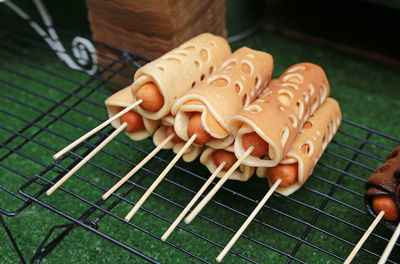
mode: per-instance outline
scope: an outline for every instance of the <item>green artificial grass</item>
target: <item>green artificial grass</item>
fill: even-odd
[[[40,131],[36,137],[0,162],[0,184],[15,192],[27,180],[16,173],[33,177],[53,162],[52,155],[72,140],[99,124],[107,117],[102,103],[111,93],[101,80],[91,81],[88,87],[83,87],[71,98],[64,100],[63,105],[52,108],[78,87],[76,82],[85,83],[91,77],[64,67],[42,40],[30,31],[20,31],[15,35],[7,36],[0,45],[0,70],[1,90],[0,105],[1,143],[51,108],[51,112],[0,150],[0,156],[6,155],[11,150]],[[399,102],[400,70],[335,51],[304,43],[267,32],[259,32],[245,40],[231,44],[234,50],[244,45],[271,53],[274,57],[275,65],[274,77],[278,77],[287,67],[297,62],[308,61],[321,65],[326,71],[331,87],[331,96],[338,100],[345,118],[400,138],[400,117]],[[245,232],[252,240],[241,237],[232,249],[237,253],[261,263],[284,263],[287,257],[271,249],[261,246],[256,240],[289,254],[307,228],[315,213],[348,163],[330,153],[337,153],[351,160],[355,152],[351,148],[358,148],[362,142],[339,133],[334,140],[350,147],[331,144],[306,186],[288,198],[274,195]],[[142,232],[146,230],[160,237],[167,228],[204,182],[210,173],[198,161],[188,164],[180,161],[156,190],[157,194],[176,203],[174,205],[152,194],[133,219],[130,225],[107,215],[98,223],[99,230],[162,263],[186,263],[199,261],[163,242]],[[310,263],[341,263],[330,252],[345,258],[353,248],[341,240],[325,234],[330,233],[356,244],[363,233],[350,224],[366,228],[373,220],[364,213],[362,195],[364,188],[363,181],[380,162],[374,158],[360,154],[355,160],[365,166],[351,165],[347,172],[356,177],[345,176],[320,216],[300,247],[294,258]],[[115,175],[123,175],[146,155],[140,151],[132,151],[131,146],[137,146],[148,152],[154,147],[150,138],[136,143],[128,140],[122,133],[88,164],[78,171],[79,175],[99,185],[98,189],[74,176],[62,186],[93,203],[119,179]],[[74,229],[45,259],[41,263],[128,263],[141,263],[141,258],[79,227]],[[52,226],[71,222],[34,203],[16,217],[6,219],[25,257],[32,257],[39,244]],[[182,225],[199,236],[194,235],[180,228],[176,229],[168,241],[213,263],[221,249],[199,237],[203,236],[224,246],[234,233],[203,218],[196,218],[190,226]],[[265,180],[254,177],[248,182],[227,182],[226,187],[238,193],[233,194],[224,188],[213,199],[246,215],[250,213],[267,190]],[[58,189],[51,197],[40,195],[40,200],[77,219],[91,206]],[[243,222],[246,216],[236,214],[216,203],[210,203],[201,214],[236,231]],[[16,263],[18,259],[4,231],[0,228],[0,263]],[[147,189],[166,165],[153,160],[132,179],[136,180],[150,171],[150,176],[139,184]],[[7,210],[15,210],[22,202],[0,191],[0,206]],[[379,238],[371,237],[363,247],[379,255],[386,245]],[[133,205],[123,201],[111,210],[113,214],[123,218]],[[366,131],[344,123],[340,130],[362,138],[366,136]],[[355,263],[376,263],[378,258],[362,251],[356,256]],[[383,159],[390,152],[368,144],[363,150]],[[397,142],[373,134],[370,140],[393,149]],[[145,191],[139,187],[127,195],[126,200],[136,202]],[[223,263],[241,263],[246,261],[229,253]],[[51,180],[58,176],[58,172],[50,171],[43,174],[44,178]],[[397,246],[391,257],[392,261],[400,261],[400,250]],[[39,130],[71,107],[72,109],[56,120],[44,131]],[[380,226],[375,233],[387,238],[391,235]],[[74,160],[69,156],[59,164],[67,168]],[[40,188],[36,183],[25,190],[32,195]],[[100,207],[105,209],[117,199],[112,196]],[[163,151],[159,156],[172,160],[171,151]],[[41,44],[37,47],[17,37],[24,37]],[[87,220],[94,220],[102,213],[97,209]],[[192,177],[186,170],[192,171],[204,178]],[[123,186],[117,193],[122,194],[129,186]],[[66,78],[57,77],[42,70],[50,71]],[[101,139],[96,135],[90,142],[94,143]],[[335,218],[346,220],[348,224],[337,222]],[[87,148],[80,148],[77,154],[83,154]],[[99,164],[109,171],[98,168],[95,164]],[[80,98],[85,98],[85,103],[78,103]],[[277,230],[283,230],[291,235],[286,235]],[[25,63],[41,67],[36,69]],[[338,171],[331,170],[329,166],[336,167]],[[170,182],[178,183],[182,188]]]

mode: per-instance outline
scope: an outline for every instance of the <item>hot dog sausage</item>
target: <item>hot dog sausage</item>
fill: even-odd
[[[298,165],[299,164],[296,163],[292,164],[280,164],[274,167],[270,168],[269,167],[268,175],[269,179],[273,185],[278,179],[281,179],[280,187],[284,188],[289,186],[297,182],[298,178]]]
[[[143,100],[143,102],[139,105],[144,109],[150,111],[158,111],[162,107],[164,103],[164,99],[162,95],[155,84],[151,82],[149,82],[142,86],[136,93],[136,100]]]
[[[129,111],[120,117],[120,121],[122,125],[125,121],[127,124],[126,131],[129,133],[131,133],[139,131],[144,129],[144,124],[143,119],[140,114],[137,113],[133,111]]]
[[[251,132],[253,133],[248,133],[244,135],[243,134],[242,141],[243,149],[246,150],[251,146],[254,146],[254,150],[251,153],[251,155],[259,157],[261,157],[267,154],[268,152],[269,147],[268,143],[261,138],[256,132]]]
[[[373,199],[372,204],[374,210],[376,214],[379,214],[382,209],[385,213],[383,217],[385,220],[390,221],[395,221],[399,219],[399,213],[393,198],[386,196],[378,196]]]
[[[194,142],[198,144],[202,145],[208,142],[211,138],[210,134],[205,131],[202,124],[201,119],[201,113],[197,112],[192,115],[188,124],[187,133],[189,138],[191,138],[194,134],[198,135]]]
[[[237,160],[236,155],[235,157],[234,153],[224,150],[216,150],[212,155],[213,160],[215,164],[218,167],[224,160],[226,163],[222,170],[225,171],[229,170]]]

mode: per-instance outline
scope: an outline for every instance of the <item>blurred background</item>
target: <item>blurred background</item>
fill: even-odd
[[[88,16],[88,7],[93,9],[94,20],[99,20],[111,24],[114,28],[128,29],[134,32],[145,32],[152,33],[151,28],[145,27],[146,23],[154,26],[153,31],[157,31],[161,35],[179,36],[185,30],[187,35],[197,30],[187,24],[182,23],[183,19],[175,15],[187,16],[186,21],[200,20],[200,28],[225,34],[222,29],[214,28],[226,26],[229,38],[252,29],[258,26],[263,29],[272,31],[292,37],[357,53],[386,61],[395,65],[399,66],[400,55],[396,27],[399,23],[400,2],[395,0],[343,0],[324,2],[313,0],[304,1],[284,0],[260,0],[248,1],[240,0],[194,1],[189,5],[184,1],[167,1],[162,11],[158,3],[163,1],[117,1],[101,0],[74,1],[60,0],[58,1],[44,1],[46,7],[53,18],[54,25],[84,34],[90,34],[90,26]],[[41,20],[32,1],[26,0],[13,1],[37,21]],[[105,6],[112,6],[122,13],[121,9],[132,9],[133,18],[117,16],[121,13],[111,12],[99,12]],[[143,21],[144,16],[139,17],[142,21],[141,26],[137,24],[138,19],[135,15],[153,6],[154,10],[147,13],[149,21]],[[171,23],[162,27],[156,21],[152,20],[155,16]],[[7,26],[11,23],[19,23],[15,21],[4,21],[3,26]],[[12,14],[11,10],[3,8],[2,12]],[[217,17],[226,18],[225,22]],[[173,24],[175,20],[181,23]],[[129,25],[130,21],[137,22]],[[191,14],[184,13],[189,10]],[[153,25],[159,25],[158,29]]]

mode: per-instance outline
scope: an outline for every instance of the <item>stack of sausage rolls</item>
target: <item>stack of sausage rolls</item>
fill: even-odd
[[[289,195],[301,187],[310,175],[326,147],[340,126],[341,114],[338,103],[329,97],[330,87],[324,71],[317,65],[310,63],[301,63],[291,66],[277,79],[271,81],[273,69],[273,59],[270,54],[244,47],[232,53],[226,40],[205,32],[139,69],[135,74],[133,84],[108,98],[105,103],[110,117],[138,100],[142,100],[139,106],[111,124],[116,127],[125,122],[127,123],[126,134],[133,140],[141,140],[154,134],[153,141],[157,146],[173,133],[172,140],[163,147],[178,152],[189,138],[196,134],[194,143],[183,156],[184,161],[190,162],[200,156],[200,160],[212,173],[222,162],[226,162],[219,177],[250,147],[255,148],[231,176],[233,180],[247,181],[256,171],[257,176],[268,179],[271,185],[279,178],[283,181],[277,191],[284,195]]]

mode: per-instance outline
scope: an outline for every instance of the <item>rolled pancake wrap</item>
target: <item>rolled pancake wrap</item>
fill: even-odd
[[[234,180],[242,181],[246,181],[250,179],[250,178],[253,174],[255,170],[255,168],[242,164],[230,175],[229,179]],[[207,167],[210,172],[214,173],[218,166],[215,163],[213,159],[212,154],[217,150],[215,149],[210,147],[206,147],[206,148],[203,152],[200,157],[200,162]],[[234,153],[233,145],[230,146],[224,149],[225,150]],[[216,176],[220,178],[225,175],[226,171],[222,171]]]
[[[168,137],[167,131],[170,126],[171,128],[174,124],[174,118],[172,115],[168,115],[161,120],[161,124],[160,126],[155,132],[153,136],[153,143],[157,146],[159,146],[164,140],[164,139]],[[183,160],[186,162],[191,162],[195,160],[201,153],[203,149],[203,147],[195,145],[192,144],[186,151],[182,156]],[[186,143],[175,143],[171,141],[170,141],[162,148],[165,149],[172,149],[175,154],[177,154],[182,148],[185,144]]]
[[[108,113],[109,119],[119,113],[122,109],[127,107],[133,104],[134,100],[133,101],[132,95],[130,91],[130,87],[127,87],[115,93],[105,100],[105,105]],[[145,129],[136,132],[130,133],[126,132],[126,135],[133,140],[138,141],[146,138],[152,135],[155,130],[158,126],[160,122],[159,120],[152,120],[142,117]],[[118,118],[110,123],[114,128],[118,128],[121,124],[120,119]],[[130,111],[136,111],[135,109]]]
[[[208,132],[212,138],[206,145],[217,149],[222,149],[227,147],[233,143],[234,139],[230,124],[230,120],[233,115],[237,114],[245,107],[255,100],[260,93],[266,86],[270,80],[273,69],[273,59],[271,55],[267,53],[250,49],[251,48],[243,47],[233,53],[222,65],[219,69],[208,77],[196,88],[190,90],[174,104],[171,113],[176,116],[175,129],[176,133],[184,140],[189,140],[187,132],[189,120],[193,112],[201,112],[201,119],[204,130]]]
[[[236,157],[241,157],[245,151],[242,145],[242,138],[244,134],[255,132],[265,141],[269,144],[269,153],[263,157],[258,157],[250,155],[243,161],[244,164],[256,167],[272,167],[277,165],[286,155],[291,145],[303,124],[308,118],[326,99],[330,91],[329,84],[323,69],[316,65],[311,63],[299,63],[288,68],[280,77],[277,82],[274,82],[265,89],[256,101],[247,107],[237,115],[232,118],[232,127],[236,132],[234,148]]]
[[[157,59],[141,67],[135,74],[133,83],[131,89],[133,97],[136,102],[136,92],[145,84],[151,82],[155,84],[162,95],[164,99],[164,105],[157,111],[147,111],[138,106],[137,111],[144,117],[154,120],[158,120],[170,113],[172,105],[187,91],[198,86],[201,81],[221,65],[232,52],[228,43],[224,38],[213,35],[209,33],[203,33],[191,39]]]
[[[296,137],[285,158],[279,164],[298,164],[298,169],[297,173],[298,177],[297,182],[285,188],[279,187],[277,188],[276,192],[287,196],[293,193],[301,187],[307,180],[314,170],[316,164],[322,155],[327,146],[337,131],[341,123],[342,117],[340,108],[338,102],[331,98],[327,98],[327,99],[314,114],[312,114]],[[265,167],[258,167],[256,173],[258,177],[267,178],[271,187],[273,185],[268,178],[268,172],[269,168]]]
[[[365,206],[367,211],[371,216],[376,217],[377,215],[373,209],[372,202],[375,197],[381,196],[385,196],[390,197],[395,201],[398,212],[400,213],[400,145],[389,154],[385,162],[377,169],[373,172],[369,178],[366,183],[366,188],[367,190],[364,196],[364,200]],[[382,218],[381,222],[385,227],[393,232],[399,223],[399,219],[396,221],[389,221]]]

